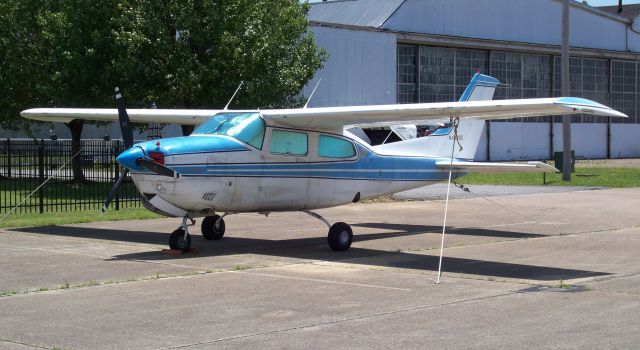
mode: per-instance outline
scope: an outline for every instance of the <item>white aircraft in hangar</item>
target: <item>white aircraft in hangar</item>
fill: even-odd
[[[251,212],[266,214],[279,211],[301,211],[321,220],[329,226],[328,245],[335,251],[346,251],[351,245],[353,234],[349,224],[338,222],[333,224],[310,210],[338,206],[448,180],[450,170],[454,179],[473,171],[487,172],[508,171],[558,171],[553,167],[540,162],[531,162],[527,164],[473,162],[485,120],[569,114],[589,114],[616,117],[627,117],[622,113],[590,100],[569,97],[513,100],[491,100],[499,81],[489,76],[475,74],[459,102],[262,110],[190,110],[132,109],[126,111],[120,94],[116,88],[117,109],[40,108],[25,110],[20,114],[25,118],[57,122],[68,122],[74,119],[97,120],[119,120],[127,150],[116,158],[125,169],[106,199],[103,210],[107,208],[128,172],[142,196],[145,208],[170,217],[182,217],[182,224],[170,235],[169,244],[172,249],[188,250],[192,242],[187,227],[195,224],[194,218],[202,217],[201,230],[205,239],[214,240],[222,238],[225,232],[224,217],[229,214]],[[449,118],[448,127],[440,129],[430,136],[374,146],[368,144],[347,129],[355,127],[387,126],[428,123]],[[133,144],[130,122],[198,125],[190,136],[167,138]]]

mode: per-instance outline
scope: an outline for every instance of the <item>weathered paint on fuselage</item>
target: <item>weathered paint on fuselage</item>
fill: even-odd
[[[201,135],[144,142],[136,145],[140,153],[161,152],[165,155],[165,165],[180,174],[177,178],[156,175],[130,164],[132,178],[139,190],[146,195],[156,195],[193,216],[207,215],[212,212],[257,212],[290,211],[331,207],[353,202],[355,198],[368,199],[426,185],[448,179],[448,172],[436,168],[435,162],[443,159],[426,157],[378,155],[368,146],[346,137],[354,143],[357,155],[346,159],[322,158],[317,153],[318,135],[327,133],[308,131],[308,153],[304,156],[272,154],[268,148],[272,127],[267,127],[262,149],[257,149],[228,136],[213,135],[207,136]],[[455,179],[465,173],[453,173]]]

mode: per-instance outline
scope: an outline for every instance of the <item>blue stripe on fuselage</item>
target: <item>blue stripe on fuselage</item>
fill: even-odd
[[[360,156],[354,160],[318,162],[228,163],[209,164],[205,163],[175,164],[166,164],[183,176],[248,177],[267,177],[298,178],[302,177],[359,180],[398,181],[432,181],[447,180],[448,172],[438,168],[434,163],[446,159],[420,157],[382,156],[374,153],[370,150],[358,145]],[[464,172],[457,172],[452,175],[457,178],[465,174]]]

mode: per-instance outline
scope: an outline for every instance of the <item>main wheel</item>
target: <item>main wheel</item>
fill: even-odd
[[[201,226],[201,232],[205,239],[210,240],[220,240],[223,236],[225,232],[225,223],[223,219],[221,219],[219,215],[211,215],[213,216],[208,216],[203,219]],[[219,219],[221,220],[218,222]]]
[[[328,237],[328,243],[331,249],[335,251],[344,251],[350,248],[351,242],[352,244],[353,235],[351,227],[347,224],[343,222],[339,222],[332,225],[329,230]]]
[[[189,250],[191,243],[191,238],[188,233],[185,240],[185,233],[184,229],[180,228],[172,232],[169,238],[169,245],[171,249],[181,250],[185,251],[185,252]]]

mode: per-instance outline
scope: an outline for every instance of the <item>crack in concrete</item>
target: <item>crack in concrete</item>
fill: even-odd
[[[50,347],[39,345],[30,344],[18,341],[9,340],[9,339],[0,338],[0,342],[3,342],[18,345],[24,346],[36,349],[44,349],[51,350],[58,349],[55,347]]]

